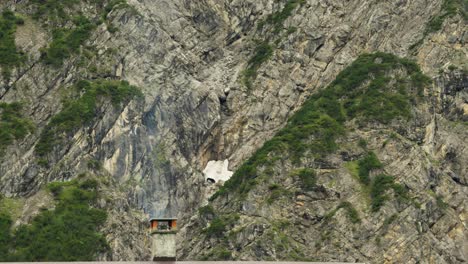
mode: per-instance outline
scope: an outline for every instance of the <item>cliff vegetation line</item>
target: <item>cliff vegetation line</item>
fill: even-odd
[[[263,175],[269,174],[275,161],[286,155],[296,164],[301,164],[301,158],[306,154],[319,159],[337,149],[336,139],[346,133],[345,122],[353,120],[360,123],[375,122],[386,124],[397,118],[407,119],[411,117],[411,102],[417,101],[422,95],[422,88],[431,81],[423,74],[417,64],[409,60],[385,53],[378,53],[361,55],[357,60],[339,74],[335,80],[326,88],[311,97],[293,117],[289,120],[287,125],[268,141],[245,162],[224,185],[209,199],[213,200],[228,193],[236,193],[242,198],[256,185]],[[395,83],[387,74],[388,70],[404,69],[407,73],[407,78],[397,77]]]
[[[106,220],[108,214],[103,210],[92,207],[98,196],[98,181],[91,179],[80,179],[67,182],[54,182],[49,184],[47,188],[54,198],[55,208],[51,209],[44,208],[28,225],[22,225],[12,230],[13,223],[8,207],[4,205],[9,202],[7,198],[1,198],[0,203],[0,261],[88,261],[95,260],[98,254],[106,253],[109,249],[105,239],[99,230]]]

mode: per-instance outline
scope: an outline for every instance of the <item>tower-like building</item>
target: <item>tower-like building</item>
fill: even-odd
[[[177,222],[177,218],[150,218],[150,234],[152,238],[152,261],[176,261],[176,244]]]

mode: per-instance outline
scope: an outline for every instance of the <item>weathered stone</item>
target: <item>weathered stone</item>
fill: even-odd
[[[334,260],[412,263],[422,259],[438,263],[454,263],[467,261],[466,236],[466,187],[468,182],[466,145],[467,97],[467,70],[466,25],[460,16],[448,19],[439,32],[429,35],[416,52],[409,49],[424,33],[426,24],[440,12],[441,1],[369,1],[310,0],[294,10],[283,26],[297,29],[292,34],[280,39],[271,58],[261,66],[250,90],[242,84],[242,74],[255,49],[255,40],[262,36],[256,25],[270,14],[281,9],[282,3],[273,0],[199,1],[165,0],[127,0],[131,8],[118,8],[109,13],[109,23],[118,30],[111,34],[103,22],[85,44],[97,50],[90,63],[81,68],[76,57],[66,60],[62,68],[53,68],[40,62],[40,49],[49,42],[52,34],[29,18],[17,32],[17,45],[31,57],[24,65],[14,71],[10,83],[0,82],[0,102],[24,101],[27,113],[38,127],[36,133],[8,148],[0,167],[0,192],[7,196],[32,196],[50,181],[67,180],[88,169],[86,163],[91,159],[99,161],[116,182],[116,186],[126,186],[123,191],[108,190],[104,193],[110,198],[99,203],[117,217],[109,219],[105,231],[113,254],[101,258],[109,260],[129,260],[149,258],[145,219],[150,212],[171,211],[178,216],[183,227],[196,220],[197,209],[219,186],[206,184],[202,171],[210,160],[228,160],[233,171],[278,130],[309,96],[328,84],[361,53],[379,51],[414,57],[428,75],[437,78],[434,87],[427,87],[424,92],[431,100],[415,110],[416,121],[399,130],[400,138],[388,140],[375,128],[356,131],[354,136],[364,137],[386,165],[386,172],[393,175],[417,196],[415,202],[427,207],[425,212],[396,203],[384,208],[380,216],[370,216],[359,185],[342,166],[344,162],[352,161],[363,153],[351,148],[323,163],[330,170],[317,177],[321,187],[297,200],[305,204],[295,208],[294,202],[270,207],[257,204],[269,194],[261,192],[232,210],[245,215],[246,228],[235,237],[243,251],[233,255],[238,259],[285,259],[293,256],[279,254],[271,238],[269,220],[284,220],[285,216],[305,217],[310,228],[302,230],[291,228],[283,232],[296,239],[290,245],[307,245],[307,258]],[[98,119],[77,132],[65,145],[55,146],[50,169],[37,166],[33,149],[39,135],[52,116],[62,109],[61,98],[78,79],[121,78],[141,88],[144,95],[143,101],[134,100],[117,112],[108,101],[100,106]],[[199,229],[183,229],[178,238],[181,257],[198,258],[214,246],[210,241],[199,241]],[[361,226],[349,223],[343,209],[338,210],[332,231],[323,220],[326,214],[338,205],[341,197],[349,197],[361,215]],[[17,12],[30,14],[25,1],[2,1],[0,8],[13,7]],[[436,208],[428,192],[434,192],[450,205],[445,213]],[[398,213],[398,219],[384,233],[379,229],[387,217]],[[293,188],[292,180],[279,177],[280,181]],[[461,70],[448,74],[450,65],[456,66]],[[89,66],[96,66],[97,74],[91,71]]]

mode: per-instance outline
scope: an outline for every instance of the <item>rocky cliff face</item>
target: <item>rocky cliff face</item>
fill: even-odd
[[[202,172],[208,161],[228,159],[232,170],[236,169],[280,129],[309,96],[324,88],[347,66],[363,53],[382,51],[414,59],[435,83],[425,85],[423,92],[425,99],[414,103],[412,122],[389,126],[354,127],[354,131],[341,140],[346,147],[326,158],[331,167],[322,167],[313,162],[301,165],[317,169],[317,189],[266,205],[257,197],[268,197],[273,191],[267,182],[252,189],[240,207],[234,194],[212,203],[215,211],[239,214],[240,219],[231,223],[236,232],[222,250],[233,251],[231,257],[238,259],[296,259],[306,256],[321,260],[361,260],[399,262],[422,260],[446,263],[466,261],[466,179],[467,58],[467,32],[463,1],[271,1],[181,1],[128,0],[126,4],[109,5],[107,9],[90,0],[64,7],[65,13],[81,13],[95,24],[88,37],[57,67],[40,53],[56,39],[53,33],[54,21],[43,17],[35,18],[37,1],[3,1],[0,7],[10,9],[24,18],[24,24],[18,24],[14,33],[17,49],[25,53],[22,63],[0,65],[11,68],[11,77],[1,79],[0,100],[6,103],[23,102],[22,116],[33,121],[35,129],[7,146],[0,162],[0,192],[7,197],[34,197],[48,182],[67,180],[84,171],[97,170],[110,175],[123,190],[109,194],[123,199],[111,210],[121,218],[109,220],[105,231],[114,254],[105,258],[119,260],[139,259],[147,255],[144,212],[150,214],[177,214],[183,225],[191,224],[179,235],[181,258],[218,257],[212,252],[219,240],[199,233],[210,222],[198,215],[197,208],[206,203],[206,184]],[[117,105],[107,98],[98,101],[93,119],[61,135],[64,139],[43,156],[37,154],[36,147],[52,118],[67,109],[66,101],[84,95],[74,88],[79,80],[127,80],[141,90],[143,96],[124,100]],[[419,206],[388,205],[376,214],[372,213],[345,163],[360,160],[369,151],[374,152],[383,165],[383,170],[408,189]],[[325,223],[322,219],[342,201],[343,197],[359,212],[361,223],[351,224],[346,220],[345,211],[340,209]],[[297,165],[274,166],[274,179],[281,182]],[[277,249],[269,236],[276,240],[286,239],[290,247]],[[281,188],[289,190],[299,184],[285,179]],[[438,17],[443,17],[440,28],[429,27]],[[366,151],[356,145],[360,138],[367,142]],[[64,27],[75,28],[83,24],[64,22]],[[448,13],[448,4],[455,5],[457,11]],[[97,23],[104,16],[105,22]]]

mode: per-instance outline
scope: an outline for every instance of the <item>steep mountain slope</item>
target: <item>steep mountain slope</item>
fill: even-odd
[[[199,217],[192,218],[192,224],[186,227],[189,236],[197,239],[185,240],[183,257],[189,259],[200,257],[210,259],[277,259],[405,263],[431,262],[440,263],[466,262],[466,205],[467,196],[466,181],[466,146],[465,117],[459,116],[452,120],[439,109],[440,105],[423,94],[431,91],[430,80],[422,74],[415,63],[383,53],[362,56],[337,76],[330,86],[311,97],[280,131],[240,167],[229,181],[211,198],[212,202],[199,210]],[[451,89],[458,90],[466,84],[466,78],[457,82]],[[449,108],[458,108],[454,103]]]
[[[437,248],[441,252],[429,253],[445,261],[466,261],[466,248],[458,249],[460,242],[466,241],[466,122],[467,52],[466,1],[1,1],[0,9],[14,12],[3,12],[1,21],[0,192],[37,209],[42,204],[50,204],[50,195],[41,195],[49,182],[74,179],[82,172],[110,176],[108,190],[92,205],[110,211],[103,231],[113,253],[99,258],[122,260],[145,258],[148,254],[144,214],[178,214],[183,226],[193,217],[190,228],[180,233],[181,257],[198,258],[190,249],[202,249],[201,254],[210,257],[212,242],[197,233],[204,227],[196,209],[206,202],[207,188],[202,172],[208,161],[228,159],[233,171],[287,123],[286,122],[303,104],[306,98],[324,88],[361,54],[378,51],[414,58],[424,73],[435,81],[422,87],[411,107],[398,115],[413,121],[390,121],[361,127],[358,124],[339,124],[344,130],[332,138],[348,142],[347,159],[327,150],[324,160],[335,159],[330,169],[341,171],[323,178],[325,171],[315,171],[317,184],[324,187],[323,199],[331,195],[329,189],[343,196],[360,214],[361,224],[373,232],[385,219],[396,213],[384,205],[376,215],[368,212],[368,203],[358,201],[360,181],[351,180],[354,164],[372,150],[384,168],[378,169],[391,176],[409,192],[411,198],[421,205],[421,209],[412,205],[392,221],[413,224],[407,219],[418,219],[422,228],[410,228],[401,241],[421,241],[432,233],[436,242],[445,241],[444,248],[440,244],[404,251],[415,259],[420,248]],[[250,221],[252,215],[262,215],[253,197],[274,194],[282,197],[281,190],[301,186],[294,182],[268,189],[270,183],[259,184],[243,197],[247,207],[239,211],[236,202],[241,197],[231,194],[217,198],[213,205],[217,213],[240,213],[241,220]],[[344,243],[333,234],[308,255],[325,259],[376,259],[380,249],[374,248],[368,254],[361,249],[372,243],[356,244],[358,249],[332,257],[333,242]],[[272,245],[260,244],[256,249],[232,254],[235,258],[280,259],[294,257],[285,253],[290,248],[271,253]],[[327,169],[314,161],[301,165],[275,165],[271,173],[274,179],[287,179],[292,168]],[[269,215],[289,215],[292,209],[275,203],[267,206]],[[424,224],[443,223],[456,231],[447,241],[437,235],[445,234],[444,224],[434,225],[439,230],[429,232]],[[316,215],[321,217],[343,199],[333,198]],[[13,218],[16,225],[30,221],[28,209]],[[327,224],[345,228],[349,223],[335,223],[333,219],[343,220],[340,208]],[[314,210],[309,195],[298,210]],[[444,211],[429,205],[435,201],[450,206]],[[315,227],[300,238],[311,239],[318,234]],[[395,69],[386,78],[409,77]],[[368,143],[366,149],[355,146],[359,136]],[[284,234],[297,234],[296,226],[285,227]],[[388,253],[389,257],[410,261],[411,257]],[[422,194],[433,185],[434,199]],[[326,186],[334,179],[340,182],[335,189]],[[419,239],[413,239],[415,230],[422,230]],[[396,134],[381,148],[389,133]],[[268,218],[263,229],[272,231]],[[253,240],[260,241],[267,236],[254,235]],[[403,168],[414,172],[413,178]],[[381,239],[382,244],[395,239]],[[222,246],[233,251],[233,245]],[[284,220],[275,216],[271,221]]]

